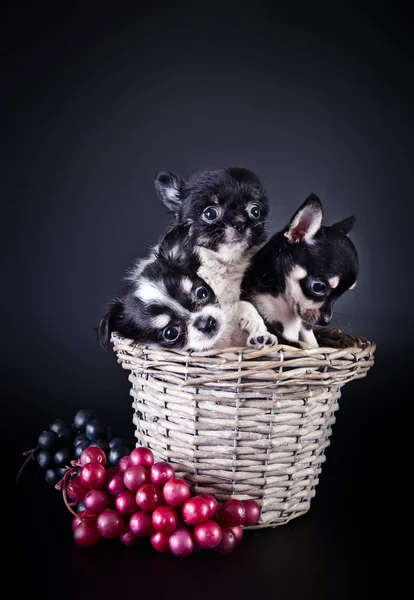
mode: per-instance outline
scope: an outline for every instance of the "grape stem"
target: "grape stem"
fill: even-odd
[[[73,474],[78,472],[80,464],[76,468],[75,466],[71,467],[66,467],[66,472],[63,477],[61,481],[58,482],[55,486],[56,489],[61,490],[64,502],[67,508],[71,514],[78,518],[83,522],[87,520],[95,517],[95,515],[91,516],[82,516],[78,513],[73,510],[72,506],[77,503],[70,503],[67,496],[67,485],[69,477]]]
[[[35,447],[35,448],[22,452],[23,456],[27,456],[27,457],[20,468],[17,474],[16,478],[16,482],[18,481],[24,469],[30,460],[34,460],[35,454],[38,448],[39,447]]]

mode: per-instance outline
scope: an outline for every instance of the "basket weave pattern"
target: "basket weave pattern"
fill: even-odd
[[[210,492],[221,502],[232,497],[257,500],[263,509],[258,527],[270,527],[283,524],[309,510],[331,435],[342,386],[353,379],[364,377],[374,362],[375,343],[330,328],[318,336],[320,348],[304,350],[282,345],[260,350],[245,348],[213,349],[201,352],[169,351],[138,345],[116,335],[112,336],[113,348],[122,367],[128,371],[133,401],[133,421],[138,444],[151,448],[157,460],[172,462],[178,476],[188,481],[194,493]]]

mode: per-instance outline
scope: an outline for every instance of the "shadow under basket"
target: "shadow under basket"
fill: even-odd
[[[194,493],[213,493],[219,502],[234,497],[241,499],[254,499],[261,505],[260,523],[250,528],[275,527],[304,514],[309,510],[331,435],[342,387],[348,382],[365,376],[374,363],[375,344],[361,337],[345,334],[335,329],[325,329],[316,333],[320,348],[305,350],[283,345],[257,350],[250,348],[213,349],[200,352],[169,351],[138,345],[115,334],[112,338],[113,348],[122,367],[128,371],[133,401],[133,422],[138,444],[152,449],[156,461],[167,461],[174,465],[176,476],[186,480]]]

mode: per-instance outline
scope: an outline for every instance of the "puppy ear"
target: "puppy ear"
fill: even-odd
[[[177,213],[181,205],[182,200],[181,195],[182,188],[184,184],[184,179],[169,172],[157,172],[154,181],[156,190],[159,197],[165,206],[173,213]]]
[[[322,205],[319,199],[315,194],[308,195],[308,197],[294,215],[290,222],[288,227],[284,234],[290,243],[296,243],[302,241],[308,242],[312,239],[321,227],[323,214]]]
[[[332,225],[333,228],[346,235],[348,235],[353,228],[355,224],[356,220],[355,216],[351,216],[343,220]]]
[[[120,301],[116,300],[116,301],[111,302],[105,314],[102,318],[98,327],[97,332],[98,336],[98,340],[102,348],[106,350],[108,346],[112,332],[116,330],[116,324],[120,313],[123,307]]]

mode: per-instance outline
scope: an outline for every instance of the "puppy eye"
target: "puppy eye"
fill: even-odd
[[[250,210],[250,214],[253,218],[258,219],[260,216],[260,209],[257,205],[253,205]]]
[[[198,286],[195,291],[195,295],[197,299],[202,300],[206,299],[209,295],[209,293],[206,287],[204,286]]]
[[[318,282],[314,282],[311,287],[313,292],[318,295],[323,294],[327,287],[325,283],[317,281]]]
[[[173,341],[177,339],[179,332],[178,328],[170,326],[164,330],[164,338],[169,341]]]
[[[208,208],[204,210],[203,215],[205,219],[209,221],[213,221],[217,219],[218,217],[218,212],[216,208],[214,207],[208,207]]]

